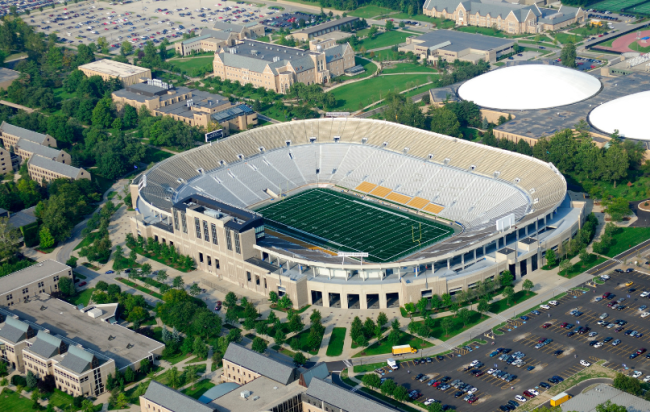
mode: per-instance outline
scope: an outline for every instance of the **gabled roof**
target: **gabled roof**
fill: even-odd
[[[302,378],[304,381],[305,386],[309,387],[309,386],[313,378],[324,379],[329,375],[329,371],[326,364],[321,362],[305,372],[302,373]]]
[[[0,331],[0,338],[13,343],[18,343],[26,338],[26,334],[25,332],[10,325],[5,324],[5,325]]]
[[[92,363],[94,356],[90,353],[82,349],[75,346],[70,346],[67,353],[62,360],[59,365],[64,368],[68,369],[76,373],[82,373],[91,368]]]
[[[147,390],[143,397],[173,412],[184,412],[188,411],[195,412],[214,412],[215,409],[196,400],[180,392],[166,386],[154,380],[151,380]]]
[[[215,38],[221,40],[226,40],[231,36],[231,32],[226,31],[216,30],[206,28],[201,31],[201,36],[198,37],[201,37],[206,36],[210,38]],[[189,39],[191,40],[196,39],[198,38],[192,38],[194,39]]]
[[[259,73],[263,73],[266,67],[272,65],[267,61],[250,57],[239,54],[235,54],[223,52],[219,54],[225,66],[241,68],[245,68],[251,71]],[[278,74],[276,70],[272,69],[274,74]]]
[[[244,30],[244,26],[233,24],[226,23],[222,22],[215,22],[213,26],[214,29],[229,32],[233,32],[240,33]]]
[[[13,136],[19,137],[23,139],[29,140],[35,143],[43,144],[49,136],[16,126],[15,126],[3,121],[0,127],[0,131],[1,131]]]
[[[61,340],[53,336],[48,333],[39,330],[35,341],[29,349],[30,351],[39,355],[47,359],[59,354],[59,349],[61,344]]]
[[[280,383],[286,385],[295,380],[296,376],[295,367],[265,356],[261,354],[231,342],[223,358],[229,361]]]
[[[61,151],[48,146],[43,145],[24,139],[20,139],[17,144],[18,148],[34,154],[40,155],[47,158],[52,159],[57,157],[60,155]]]
[[[346,390],[316,377],[312,379],[306,394],[318,399],[338,408],[348,411],[361,412],[393,412],[394,409],[386,407],[379,403],[355,393]]]
[[[326,59],[326,63],[330,63],[331,61],[335,61],[341,59],[342,59],[347,47],[349,47],[349,45],[345,44],[346,45],[341,44],[343,45],[338,45],[334,47],[327,49],[324,50]]]
[[[39,155],[33,155],[29,160],[29,164],[57,173],[70,178],[75,178],[81,173],[81,169],[62,163],[61,163]]]

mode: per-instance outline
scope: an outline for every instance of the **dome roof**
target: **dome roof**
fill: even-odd
[[[589,115],[589,122],[596,128],[605,133],[612,134],[615,130],[619,130],[620,136],[634,139],[645,140],[650,140],[650,130],[644,120],[645,113],[645,109],[650,102],[650,91],[645,91],[621,97],[603,104],[595,108]]]
[[[598,93],[601,87],[600,80],[590,75],[579,71],[558,66],[538,64],[526,64],[494,70],[465,82],[457,92],[462,99],[472,101],[482,107],[506,110],[523,110],[551,108],[575,103],[586,99]]]

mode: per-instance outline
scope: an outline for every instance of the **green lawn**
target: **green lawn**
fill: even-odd
[[[362,46],[367,50],[384,47],[391,46],[401,43],[405,42],[406,38],[407,38],[413,35],[409,33],[400,32],[396,31],[391,31],[383,33],[377,35],[373,38],[367,38],[361,41],[354,49],[358,51]]]
[[[583,37],[588,37],[596,35],[603,33],[608,30],[606,27],[588,26],[585,26],[577,28],[568,31],[571,33],[574,33],[579,35]],[[616,1],[621,1],[619,0],[613,0]]]
[[[392,353],[392,346],[385,337],[383,340],[374,343],[352,357],[360,357],[387,354]],[[404,345],[408,344],[415,348],[422,349],[434,346],[433,344],[423,339],[402,331],[400,339],[396,345]]]
[[[632,50],[639,52],[646,53],[650,51],[650,45],[645,47],[636,42],[632,43],[627,46]]]
[[[385,49],[371,52],[366,52],[363,56],[367,58],[371,59],[375,61],[392,61],[401,59],[399,53],[391,49]]]
[[[362,18],[366,19],[382,15],[387,14],[393,11],[393,10],[386,8],[373,5],[368,5],[370,6],[361,7],[347,13],[349,16],[353,16]]]
[[[387,362],[381,362],[377,363],[367,364],[361,365],[357,365],[353,366],[353,372],[356,373],[369,372],[374,370],[380,368],[387,366]]]
[[[120,281],[126,285],[157,298],[162,300],[162,294],[152,291],[142,286],[138,285],[131,281],[126,279],[120,278],[116,278],[116,280]]]
[[[326,354],[326,356],[339,356],[342,354],[345,337],[347,328],[337,327],[332,330],[332,332]]]
[[[561,272],[560,276],[568,278],[572,278],[606,261],[606,259],[602,257],[598,257],[592,261],[585,264],[581,261],[578,262],[570,267],[566,272]]]
[[[573,42],[574,44],[578,44],[580,43],[582,39],[580,35],[572,35],[565,33],[554,33],[553,35],[561,44],[565,44],[569,42]]]
[[[447,316],[453,322],[451,327],[446,332],[449,334],[445,335],[445,331],[440,324],[445,317],[437,318],[434,319],[434,325],[430,336],[445,341],[474,326],[490,318],[485,315],[480,315],[477,311],[470,310],[470,317],[467,324],[463,324],[462,319],[458,316],[454,317],[453,315]],[[418,321],[418,323],[422,323],[424,321]]]
[[[397,13],[392,15],[389,17],[393,18],[409,20],[435,24],[436,27],[440,29],[449,29],[455,27],[455,21],[450,19],[437,18],[421,15],[410,16],[406,13]]]
[[[424,72],[427,73],[436,73],[437,70],[429,66],[425,66],[421,64],[411,63],[398,63],[382,71],[383,74],[402,73]]]
[[[88,288],[80,292],[69,298],[68,297],[68,302],[76,306],[80,304],[87,306],[93,293],[95,289],[93,288]]]
[[[455,29],[463,32],[481,34],[489,36],[505,38],[513,38],[524,37],[529,36],[529,34],[519,35],[510,35],[507,33],[500,30],[494,29],[490,27],[465,26],[462,26]]]
[[[197,399],[201,396],[207,391],[216,385],[208,379],[204,379],[195,383],[195,384],[181,391],[185,394],[195,399]]]
[[[33,411],[32,407],[32,402],[28,399],[21,396],[15,392],[5,387],[0,395],[2,399],[0,403],[0,412],[29,412]]]
[[[312,355],[317,355],[320,347],[320,345],[322,342],[322,337],[324,336],[321,336],[321,340],[315,350],[307,350],[309,337],[310,328],[307,328],[301,332],[291,338],[291,339],[296,338],[300,339],[299,340],[302,351],[307,352]]]
[[[88,234],[73,250],[77,250],[90,245],[91,244],[92,244],[99,235],[99,231],[95,231]]]
[[[377,398],[391,405],[399,410],[403,410],[407,412],[419,412],[419,409],[416,409],[404,403],[398,401],[366,387],[362,387],[360,390]]]
[[[384,97],[388,91],[393,91],[400,92],[404,90],[427,82],[427,77],[437,77],[437,75],[424,73],[421,75],[403,75],[381,76],[375,77],[362,81],[342,86],[331,91],[337,100],[336,108],[341,110],[354,111],[359,109],[379,100]]]
[[[612,246],[610,246],[606,256],[613,257],[630,248],[646,240],[650,239],[650,228],[621,228],[620,232],[613,236],[614,241]]]
[[[362,73],[354,76],[340,76],[340,79],[343,81],[364,78],[368,77],[374,74],[378,69],[376,64],[370,60],[359,56],[355,56],[355,65],[362,65],[366,71]]]
[[[178,68],[182,70],[190,70],[190,69],[203,67],[209,65],[211,65],[214,60],[214,56],[207,56],[205,57],[198,57],[168,60],[169,64]]]
[[[532,297],[536,296],[535,292],[517,291],[513,296],[511,300],[509,306],[505,298],[495,302],[491,303],[488,310],[493,313],[497,314],[502,312]]]

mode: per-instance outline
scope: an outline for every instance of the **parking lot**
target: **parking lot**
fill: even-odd
[[[214,26],[215,21],[236,24],[259,23],[264,25],[270,30],[291,27],[293,23],[299,24],[302,19],[306,24],[317,23],[317,17],[304,13],[277,10],[278,6],[264,6],[241,1],[219,0],[208,5],[200,0],[189,0],[182,3],[183,7],[173,7],[171,3],[143,1],[123,5],[102,2],[71,4],[64,8],[46,9],[41,13],[37,12],[22,17],[37,30],[49,34],[54,33],[63,41],[71,45],[96,43],[98,37],[104,37],[111,46],[111,53],[118,53],[120,45],[123,41],[130,41],[135,48],[143,48],[146,41],[160,42],[165,38],[172,42],[180,40],[183,34]]]
[[[447,354],[440,359],[432,358],[430,363],[416,364],[412,361],[401,362],[398,370],[390,372],[388,365],[382,369],[383,376],[405,386],[409,391],[416,390],[422,394],[420,401],[432,398],[453,409],[470,410],[477,407],[482,411],[498,411],[517,395],[523,396],[523,392],[531,389],[540,393],[548,389],[542,383],[549,387],[555,385],[547,380],[554,376],[565,379],[586,368],[579,361],[589,364],[602,359],[609,361],[608,367],[630,375],[636,372],[641,380],[650,374],[650,359],[647,351],[630,359],[630,355],[650,346],[650,315],[642,319],[641,314],[650,309],[638,310],[645,305],[650,306],[650,297],[639,297],[644,290],[650,292],[650,276],[639,272],[623,273],[611,272],[604,285],[587,286],[588,291],[572,290],[558,300],[558,306],[549,305],[549,310],[537,308],[539,315],[527,314],[528,320],[519,319],[511,321],[501,329],[505,335],[497,335],[494,344],[474,345],[470,348],[456,348],[452,354]],[[462,400],[468,393],[452,386],[444,390],[438,390],[429,385],[430,380],[438,380],[448,376],[448,384],[458,379],[476,389],[475,395],[477,399],[472,405]],[[511,349],[506,357],[518,352],[523,353],[522,365],[518,367],[499,359],[500,354],[489,356],[497,348]],[[516,376],[509,382],[487,373],[489,369],[495,369]],[[622,327],[616,325],[609,328],[598,324],[603,313],[609,314],[603,321],[612,323],[618,320],[626,322]],[[620,310],[609,308],[608,303],[624,298]],[[486,364],[478,368],[482,373],[475,377],[476,367],[467,368],[475,360]],[[614,294],[614,298],[602,299],[602,295],[607,292]],[[418,374],[427,375],[423,382],[415,380]],[[578,317],[569,313],[574,310],[581,312]],[[578,328],[588,328],[579,334]],[[627,335],[633,331],[638,337]],[[590,342],[601,342],[603,346],[594,344]],[[550,341],[546,344],[538,345],[544,341]],[[621,342],[614,344],[617,339]]]

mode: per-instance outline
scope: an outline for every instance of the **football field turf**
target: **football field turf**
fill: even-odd
[[[414,252],[422,247],[435,243],[453,234],[453,229],[433,221],[360,199],[356,197],[326,189],[311,189],[255,210],[264,216],[266,226],[291,236],[331,250],[349,252],[365,252],[369,254],[368,261],[379,262],[388,262],[402,257]]]

